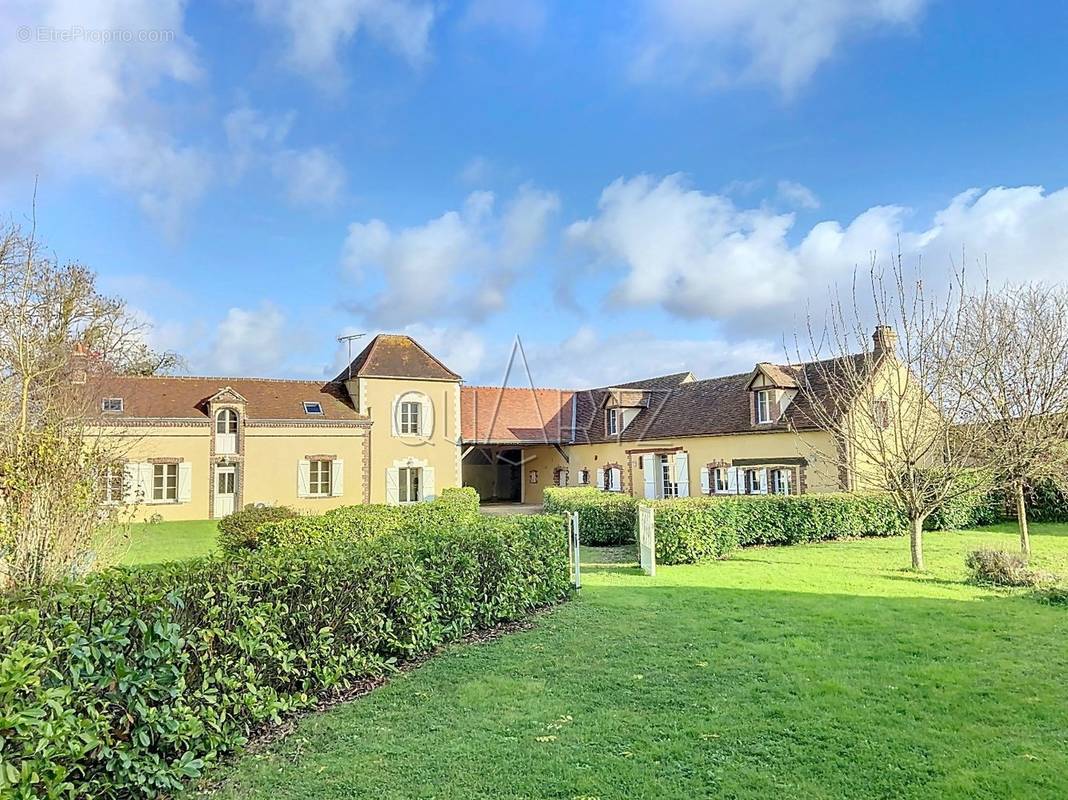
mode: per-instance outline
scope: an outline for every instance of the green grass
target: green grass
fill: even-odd
[[[131,525],[127,536],[115,536],[108,549],[115,554],[115,560],[122,564],[160,563],[166,561],[180,560],[208,554],[216,550],[217,524],[215,520],[197,520],[191,521],[148,523],[136,523]]]
[[[589,550],[581,596],[540,618],[536,627],[486,644],[460,644],[362,699],[303,719],[289,736],[214,772],[218,797],[272,800],[374,798],[971,798],[1068,797],[1068,610],[964,583],[963,557],[971,548],[1015,546],[1010,525],[1002,531],[927,534],[928,574],[907,571],[907,542],[902,538],[748,550],[723,563],[661,568],[654,580],[637,573],[627,549]],[[1035,525],[1034,546],[1045,566],[1068,573],[1068,527]]]

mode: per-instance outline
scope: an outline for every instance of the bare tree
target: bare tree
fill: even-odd
[[[1013,496],[1017,512],[1021,549],[1026,554],[1030,553],[1026,500],[1027,488],[1043,480],[1067,489],[1065,473],[1068,468],[1068,291],[1061,287],[1027,284],[1007,287],[984,303],[968,304],[959,333],[963,343],[962,354],[978,362],[977,383],[961,393],[971,402],[971,418],[985,421],[982,426],[987,435],[988,459],[996,465],[998,482]]]
[[[986,425],[974,417],[966,391],[978,383],[979,369],[962,357],[962,328],[966,303],[986,303],[985,294],[965,296],[962,274],[941,297],[928,294],[921,279],[907,277],[900,254],[885,271],[873,261],[870,277],[870,305],[862,302],[855,281],[850,301],[833,300],[825,326],[808,319],[809,366],[803,370],[800,390],[812,422],[831,434],[834,452],[826,454],[838,467],[843,489],[886,492],[908,520],[912,568],[924,570],[923,523],[943,503],[977,489],[975,481],[965,479],[967,473],[981,473],[993,456],[985,445]],[[874,337],[870,335],[872,321],[876,324]]]
[[[141,327],[121,301],[98,293],[93,273],[79,264],[61,264],[44,253],[33,232],[12,226],[0,232],[0,504],[0,584],[34,585],[85,569],[92,560],[99,529],[116,520],[123,510],[122,473],[114,443],[100,433],[97,383],[147,357]]]

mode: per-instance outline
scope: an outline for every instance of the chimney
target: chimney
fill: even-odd
[[[873,349],[874,355],[879,356],[884,354],[895,355],[896,351],[898,338],[896,333],[892,327],[887,325],[877,325],[873,334]]]
[[[88,351],[83,342],[76,342],[73,347],[70,368],[70,383],[77,385],[84,385],[87,381],[87,373]]]

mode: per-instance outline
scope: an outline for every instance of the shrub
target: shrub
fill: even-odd
[[[1027,491],[1026,500],[1029,520],[1035,522],[1068,522],[1068,498],[1059,486],[1053,482],[1047,480],[1038,482]]]
[[[0,797],[153,797],[177,791],[184,779],[195,778],[222,753],[241,746],[253,731],[348,684],[387,673],[396,662],[426,652],[473,629],[519,618],[537,607],[563,599],[570,591],[564,519],[541,516],[509,520],[487,519],[460,531],[436,530],[421,535],[393,534],[317,548],[270,548],[241,555],[103,572],[80,584],[63,584],[0,602]]]
[[[995,488],[989,478],[977,472],[972,472],[961,476],[958,480],[962,487],[971,490],[946,501],[925,520],[925,530],[962,530],[996,523],[1005,518],[1005,505],[1004,492]]]
[[[977,550],[968,554],[965,563],[971,574],[972,581],[977,584],[1007,587],[1030,587],[1047,586],[1057,582],[1058,576],[1051,573],[1032,569],[1026,556],[1020,553],[995,550]]]
[[[635,541],[637,524],[637,500],[623,493],[609,492],[594,488],[546,488],[544,495],[544,508],[546,513],[565,514],[577,511],[579,515],[580,535],[583,544],[599,546],[621,544]]]
[[[813,494],[792,496],[690,497],[652,502],[656,516],[656,549],[658,562],[666,564],[693,563],[709,559],[726,557],[740,546],[792,544],[840,538],[896,535],[905,532],[905,520],[887,495]]]
[[[265,523],[297,517],[297,512],[286,506],[254,506],[250,505],[221,519],[218,525],[218,541],[221,549],[226,552],[234,552],[251,549],[255,546],[257,540],[256,536],[258,528]]]
[[[479,518],[479,497],[473,488],[451,488],[443,490],[435,501],[401,506],[380,504],[371,504],[340,507],[317,516],[306,516],[262,523],[246,540],[247,547],[253,549],[263,546],[288,545],[310,545],[339,540],[354,540],[387,533],[416,532],[436,528],[453,530],[476,523]],[[224,551],[230,553],[236,552],[223,544]]]

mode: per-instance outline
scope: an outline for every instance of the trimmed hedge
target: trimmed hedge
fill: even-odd
[[[242,746],[253,731],[354,682],[386,674],[399,661],[427,652],[474,629],[520,618],[536,608],[568,597],[570,590],[565,520],[546,516],[483,520],[464,530],[436,530],[419,535],[389,534],[322,548],[272,548],[231,558],[210,558],[151,567],[107,571],[79,584],[63,584],[29,595],[0,599],[0,796],[19,798],[97,797],[106,798],[152,797],[174,792],[224,753]]]
[[[254,549],[264,546],[291,545],[310,545],[338,540],[358,539],[387,533],[414,532],[437,528],[452,530],[477,523],[480,518],[478,493],[472,488],[447,488],[433,502],[399,505],[371,504],[340,507],[317,516],[307,516],[264,523],[235,550],[220,538],[220,544],[226,553],[234,553],[241,549]]]
[[[294,518],[298,516],[297,512],[287,506],[263,506],[259,507],[250,505],[221,519],[218,524],[218,540],[220,548],[225,552],[234,552],[253,548],[259,527],[268,522]]]
[[[961,475],[958,479],[960,488],[971,490],[946,501],[925,520],[924,526],[926,530],[963,530],[996,523],[1004,519],[1005,505],[1003,492],[994,487],[990,478],[979,472],[972,472]]]
[[[650,502],[655,509],[657,561],[664,564],[694,563],[728,556],[739,547],[755,545],[786,545],[831,539],[898,535],[906,531],[906,522],[889,497],[881,495],[837,494],[813,494],[788,496],[771,495],[723,497],[702,496]]]
[[[622,492],[610,492],[595,488],[580,487],[576,488],[546,488],[544,495],[544,511],[554,514],[578,512],[581,540],[583,544],[598,546],[621,544],[636,541],[638,500]]]

